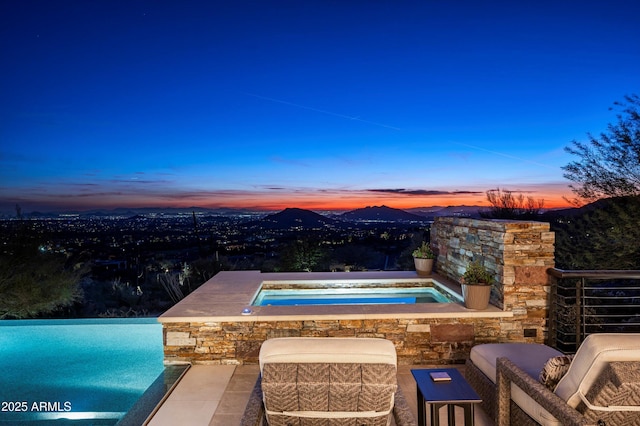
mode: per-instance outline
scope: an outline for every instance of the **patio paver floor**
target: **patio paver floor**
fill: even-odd
[[[239,425],[245,407],[258,376],[259,365],[242,365],[238,366],[220,365],[207,366],[203,365],[196,365],[191,367],[185,376],[148,424],[152,426],[166,426],[178,424],[189,426],[228,426]],[[418,366],[400,365],[398,369],[398,381],[415,417],[417,418],[416,384],[409,370],[415,368],[435,368],[422,365]],[[493,426],[494,424],[479,407],[475,409],[475,426]],[[463,424],[462,409],[456,408],[456,424]],[[446,424],[446,416],[443,412],[441,419],[441,425]],[[464,366],[452,366],[457,367],[463,371]]]

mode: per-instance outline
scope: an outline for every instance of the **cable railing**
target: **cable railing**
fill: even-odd
[[[595,333],[621,333],[640,332],[640,270],[566,270],[551,268],[546,271],[554,278],[551,293],[549,320],[549,340],[551,345],[564,352],[574,352],[587,335]]]

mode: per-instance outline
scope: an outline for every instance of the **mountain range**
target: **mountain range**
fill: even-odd
[[[433,221],[436,217],[445,216],[453,216],[475,218],[480,218],[483,211],[487,211],[489,207],[481,206],[442,206],[420,207],[405,209],[398,209],[382,205],[383,206],[370,206],[345,212],[333,212],[329,211],[322,214],[299,208],[288,208],[276,213],[227,208],[212,209],[199,207],[177,208],[119,208],[111,210],[100,209],[80,212],[70,212],[64,213],[86,217],[114,217],[129,218],[137,216],[148,217],[152,215],[190,215],[223,217],[246,217],[246,226],[258,225],[268,228],[273,228],[298,226],[304,228],[314,228],[330,226],[338,226],[342,223],[346,224],[356,222],[386,222],[415,223]],[[554,210],[548,211],[541,215],[541,220],[545,220],[550,216],[574,216],[596,209],[606,207],[610,199],[603,199],[580,207]],[[23,216],[31,218],[54,218],[64,214],[32,212]],[[4,216],[5,220],[16,216]]]
[[[22,214],[26,217],[37,218],[58,217],[62,215],[77,215],[81,217],[110,217],[126,217],[156,215],[192,215],[231,216],[246,215],[252,217],[275,217],[267,220],[279,220],[278,213],[288,216],[297,212],[301,214],[313,211],[297,208],[289,208],[277,213],[245,209],[192,207],[178,208],[148,207],[144,208],[117,208],[109,210],[105,209],[96,209],[84,211],[70,211],[62,213],[44,212],[34,212]],[[325,212],[317,215],[338,220],[359,221],[410,221],[431,220],[435,217],[452,215],[470,217],[479,217],[478,212],[487,207],[475,206],[452,206],[444,207],[440,206],[422,207],[407,209],[398,209],[389,207],[384,206],[370,206],[346,212]],[[12,215],[5,218],[16,217]]]
[[[371,206],[342,213],[331,213],[324,215],[308,210],[297,208],[288,208],[277,213],[269,214],[262,218],[245,223],[246,227],[257,227],[265,229],[291,229],[295,228],[306,229],[314,229],[330,227],[345,227],[355,223],[363,224],[387,222],[391,223],[414,224],[419,225],[433,221],[436,216],[453,215],[468,217],[480,217],[479,212],[483,208],[476,206],[439,207],[416,209],[412,212],[389,207],[384,206]]]

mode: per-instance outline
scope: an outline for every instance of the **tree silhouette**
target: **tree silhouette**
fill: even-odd
[[[589,210],[580,216],[566,219],[559,228],[556,251],[559,263],[568,268],[605,269],[632,269],[640,267],[640,260],[637,243],[640,233],[640,96],[630,95],[622,102],[615,102],[614,107],[622,109],[616,116],[618,122],[608,125],[607,130],[596,137],[588,134],[589,139],[587,143],[575,141],[565,150],[580,158],[564,167],[566,178],[574,182],[570,187],[580,199],[573,200],[577,205],[582,201],[602,200],[593,204]]]
[[[489,211],[480,213],[482,217],[498,219],[537,219],[544,206],[544,200],[535,200],[532,196],[526,197],[522,194],[514,194],[513,191],[497,189],[486,191],[487,199],[491,206]]]
[[[616,107],[621,108],[621,112],[616,115],[617,123],[609,124],[606,132],[601,133],[598,138],[588,133],[588,142],[573,141],[571,146],[564,148],[569,153],[580,158],[563,167],[565,177],[575,183],[569,186],[577,196],[588,201],[593,201],[601,198],[640,195],[640,96],[635,95],[625,96],[625,101],[614,103]]]
[[[599,201],[581,215],[577,216],[560,218],[555,221],[553,227],[556,234],[556,266],[565,269],[640,269],[640,247],[637,243],[640,238],[640,197],[618,197]]]

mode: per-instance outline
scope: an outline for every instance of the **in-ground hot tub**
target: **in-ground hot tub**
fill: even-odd
[[[319,305],[360,305],[383,304],[449,303],[460,301],[459,297],[434,279],[418,281],[386,281],[382,282],[368,281],[325,281],[319,282],[310,280],[279,282],[264,281],[257,294],[251,303],[252,306],[296,306]]]
[[[463,362],[475,340],[476,333],[488,333],[497,328],[504,317],[512,317],[513,313],[493,306],[481,311],[465,309],[458,284],[436,274],[430,277],[418,277],[415,271],[385,271],[328,273],[263,273],[259,271],[222,271],[159,317],[164,333],[165,362],[187,362],[199,364],[234,364],[257,363],[260,346],[265,340],[276,337],[310,336],[323,337],[381,337],[395,342],[399,364],[430,364]],[[433,303],[402,303],[328,304],[254,305],[254,301],[261,290],[299,290],[319,289],[322,293],[361,290],[374,294],[380,291],[411,291],[428,288],[447,299]]]

